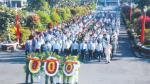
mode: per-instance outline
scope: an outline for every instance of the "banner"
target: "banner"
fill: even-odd
[[[39,58],[37,57],[35,57],[31,59],[30,59],[29,64],[28,68],[29,66],[29,71],[34,74],[39,72],[40,70],[41,63]]]
[[[45,74],[49,76],[53,76],[56,75],[59,69],[59,60],[58,62],[57,58],[53,57],[49,57],[49,59],[48,57],[44,64],[44,68]]]

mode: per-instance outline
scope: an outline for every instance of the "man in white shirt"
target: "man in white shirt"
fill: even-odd
[[[106,45],[104,47],[104,51],[106,58],[107,63],[110,63],[111,57],[111,53],[112,55],[111,50],[112,52],[112,46],[107,42],[109,41],[106,41]]]
[[[84,61],[88,48],[87,50],[87,42],[83,41],[80,45],[81,58],[81,61]]]
[[[93,59],[95,50],[95,45],[94,41],[92,42],[91,40],[88,44],[88,50],[89,56],[89,60]]]
[[[79,46],[77,42],[75,41],[74,41],[71,46],[71,51],[72,55],[75,55],[75,57],[78,53]]]
[[[53,46],[53,51],[54,53],[59,54],[59,53],[61,49],[61,47],[59,43],[57,42],[59,41],[56,41]]]
[[[97,42],[95,52],[96,55],[99,59],[99,63],[101,60],[102,55],[103,57],[103,46],[102,42],[98,41]]]
[[[116,53],[118,42],[118,38],[117,33],[114,33],[111,38],[112,51],[112,58]]]
[[[35,44],[35,52],[40,53],[42,43],[41,45],[41,43],[39,39],[40,38],[37,38]]]
[[[67,57],[70,53],[70,49],[72,42],[72,41],[68,39],[68,40],[65,41],[64,45],[63,49],[64,47],[64,53]]]
[[[47,51],[50,52],[52,51],[52,46],[50,42],[46,42],[45,46],[46,46]]]

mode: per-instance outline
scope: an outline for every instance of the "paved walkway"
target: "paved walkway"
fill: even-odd
[[[131,45],[129,40],[127,34],[126,30],[124,26],[121,26],[119,40],[119,47],[117,51],[117,56],[115,56],[110,64],[106,64],[105,61],[101,62],[102,63],[96,62],[94,62],[86,64],[82,64],[81,66],[80,77],[79,84],[150,84],[150,60],[148,59],[146,59],[136,58],[134,54],[133,55],[133,50],[131,49]]]
[[[113,58],[112,62],[110,64],[106,64],[105,61],[99,63],[97,61],[85,64],[81,64],[81,67],[79,80],[79,84],[150,84],[150,60],[148,59],[136,58],[132,51],[125,27],[122,26],[120,30],[119,44],[119,48],[117,54],[117,56]],[[23,51],[19,51],[17,52],[12,53],[4,52],[0,52],[0,84],[26,84],[24,83],[25,79],[25,76],[23,68],[24,66],[24,53]],[[35,84],[37,84],[37,79],[36,82]]]

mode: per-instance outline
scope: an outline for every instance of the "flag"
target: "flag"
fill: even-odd
[[[19,42],[20,36],[20,29],[19,20],[19,16],[20,15],[16,14],[16,37],[18,42]]]
[[[17,10],[17,4],[15,5],[16,9],[16,36],[17,42],[19,42],[20,36],[20,22],[19,24],[20,20],[19,22],[19,16]]]
[[[132,22],[132,5],[130,5],[130,22]]]
[[[140,39],[141,43],[144,43],[145,36],[144,38],[145,30],[145,25],[146,15],[144,15],[141,22],[142,22],[142,24],[141,35]]]

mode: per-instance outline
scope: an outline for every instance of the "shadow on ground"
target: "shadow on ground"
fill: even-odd
[[[20,51],[16,51],[18,52],[9,53],[11,52],[0,52],[0,63],[5,63],[18,64],[25,64],[25,57],[24,52]]]

